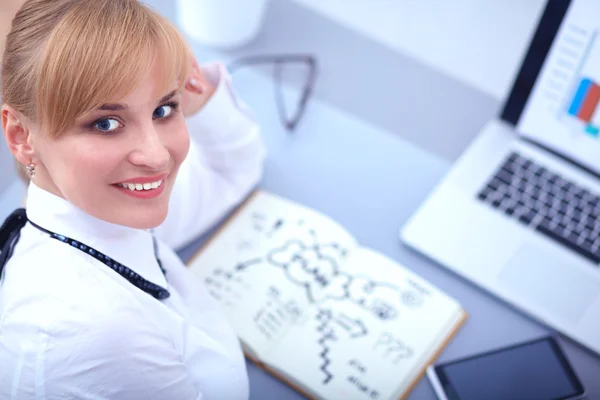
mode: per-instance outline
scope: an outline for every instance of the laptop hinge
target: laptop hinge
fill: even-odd
[[[525,137],[520,135],[518,139],[522,141],[532,145],[566,162],[579,169],[600,180],[600,174],[592,169],[586,166],[572,158],[562,153],[558,152],[539,142],[533,139]]]

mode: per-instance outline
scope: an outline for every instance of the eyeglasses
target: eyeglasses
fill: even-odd
[[[315,84],[317,76],[317,60],[313,55],[307,54],[285,54],[281,55],[261,55],[244,57],[236,60],[227,67],[232,74],[237,70],[244,67],[253,65],[270,64],[274,65],[273,76],[275,83],[275,94],[277,107],[280,120],[284,127],[290,132],[294,131],[306,111],[307,104],[314,91]],[[308,71],[303,83],[301,93],[294,111],[290,116],[286,107],[283,90],[283,71],[285,66],[296,65],[305,66]]]

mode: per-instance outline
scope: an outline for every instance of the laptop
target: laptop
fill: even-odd
[[[499,116],[487,123],[438,185],[400,231],[401,240],[407,245],[594,351],[600,353],[600,17],[600,0],[553,1],[548,0],[514,83]]]

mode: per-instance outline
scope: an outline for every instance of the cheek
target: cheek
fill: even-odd
[[[188,153],[190,146],[190,139],[185,120],[182,118],[172,125],[174,126],[165,133],[167,137],[166,143],[177,165],[180,165],[185,159]]]
[[[126,152],[119,151],[125,146],[119,146],[107,141],[98,140],[94,141],[87,141],[71,148],[71,153],[69,167],[75,166],[81,171],[75,172],[78,174],[90,175],[100,177],[109,174],[117,168],[123,161],[126,157]]]
[[[79,138],[65,138],[65,140],[57,140],[44,148],[44,163],[49,173],[55,180],[60,181],[66,179],[70,176],[75,177],[86,177],[91,178],[104,176],[114,169],[122,160],[124,156],[117,151],[121,146],[116,146],[105,140],[93,140],[97,138],[87,138],[83,140]],[[84,185],[87,179],[79,182]]]

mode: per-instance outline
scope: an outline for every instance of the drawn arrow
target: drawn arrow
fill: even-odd
[[[258,259],[253,259],[238,263],[237,267],[236,265],[236,270],[240,271],[245,269],[254,264],[258,264],[262,262],[263,260],[260,258],[256,258]]]
[[[336,322],[350,334],[350,337],[355,338],[367,335],[368,331],[366,327],[363,322],[358,319],[354,319],[344,314],[340,314],[335,318],[335,322]]]

